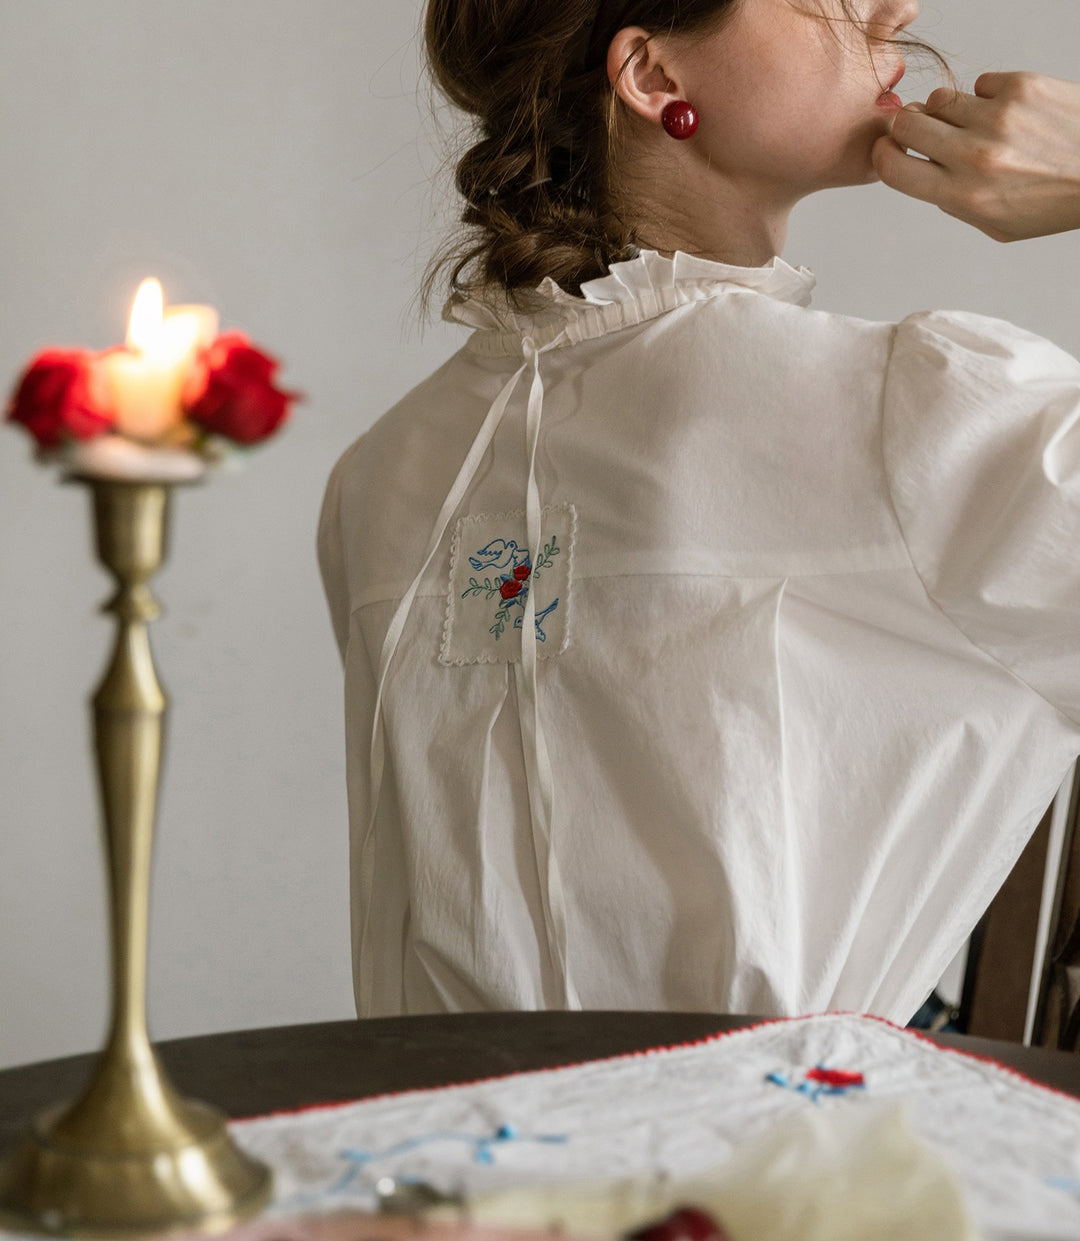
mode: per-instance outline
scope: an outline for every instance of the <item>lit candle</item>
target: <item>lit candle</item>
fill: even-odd
[[[115,431],[137,440],[153,442],[164,438],[182,420],[181,391],[184,378],[197,349],[210,343],[217,334],[218,316],[210,306],[187,305],[164,308],[161,284],[153,278],[142,282],[133,304],[125,348],[104,355],[101,362],[115,418]]]

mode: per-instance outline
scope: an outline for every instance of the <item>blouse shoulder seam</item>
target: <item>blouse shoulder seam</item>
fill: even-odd
[[[1068,724],[1070,728],[1075,728],[1080,721],[1073,720],[1070,716],[1027,681],[1013,668],[972,638],[944,606],[935,597],[927,584],[911,550],[893,491],[886,447],[885,417],[886,413],[886,397],[893,349],[900,324],[893,324],[889,355],[882,384],[879,436],[882,466],[886,493],[900,539],[912,571],[931,605],[969,645],[982,654],[1049,707]]]

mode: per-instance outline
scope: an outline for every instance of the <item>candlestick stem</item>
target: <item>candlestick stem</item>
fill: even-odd
[[[243,1153],[229,1138],[222,1113],[204,1104],[181,1098],[170,1084],[147,1035],[146,986],[150,869],[167,700],[154,670],[147,625],[160,613],[147,585],[166,555],[170,486],[163,484],[84,478],[92,487],[97,556],[116,579],[118,589],[103,609],[117,617],[117,633],[111,661],[93,699],[94,733],[108,867],[113,989],[112,1017],[107,1042],[88,1086],[79,1100],[40,1115],[0,1165],[0,1223],[56,1234],[95,1237],[186,1230],[215,1231],[230,1227],[263,1206],[270,1193],[270,1170]]]
[[[148,905],[154,812],[159,783],[166,700],[153,666],[147,624],[159,614],[146,581],[160,566],[166,553],[168,490],[162,486],[94,489],[98,558],[115,574],[120,588],[103,609],[116,615],[118,627],[112,660],[93,700],[96,750],[109,862],[114,1006],[109,1045],[122,1046],[130,1052],[146,1041],[145,990],[148,932]]]

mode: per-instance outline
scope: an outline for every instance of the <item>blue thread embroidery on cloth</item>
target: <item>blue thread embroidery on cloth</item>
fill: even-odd
[[[521,549],[515,540],[495,539],[468,559],[471,565],[477,572],[487,568],[501,569],[509,568],[511,572],[519,566],[529,564],[529,555],[527,549]]]
[[[496,1146],[516,1141],[546,1144],[565,1144],[570,1138],[564,1134],[522,1134],[512,1124],[502,1124],[492,1134],[478,1135],[454,1131],[438,1131],[402,1141],[382,1150],[345,1149],[338,1152],[338,1158],[349,1164],[336,1181],[326,1189],[312,1193],[298,1193],[281,1205],[292,1206],[309,1205],[342,1195],[349,1189],[359,1189],[370,1197],[373,1205],[377,1205],[377,1196],[374,1187],[358,1184],[361,1173],[373,1163],[407,1153],[433,1143],[449,1141],[464,1143],[472,1147],[472,1161],[481,1165],[494,1165]],[[394,1178],[404,1184],[420,1182],[422,1178],[396,1173]]]
[[[519,547],[515,540],[495,539],[469,557],[469,563],[478,573],[488,570],[500,571],[497,577],[487,576],[481,581],[472,576],[461,598],[484,596],[489,601],[499,596],[500,603],[489,631],[498,642],[509,622],[514,629],[522,629],[525,603],[532,585],[539,581],[545,569],[550,568],[561,549],[553,535],[544,547],[533,567],[528,549]],[[542,623],[560,605],[558,597],[544,609],[535,613],[534,621],[537,641],[544,642],[548,639]]]
[[[803,1095],[817,1105],[822,1096],[844,1096],[852,1091],[865,1089],[866,1084],[862,1073],[845,1070],[828,1069],[820,1064],[806,1073],[801,1081],[797,1081],[792,1077],[779,1072],[767,1073],[765,1080],[770,1083]]]

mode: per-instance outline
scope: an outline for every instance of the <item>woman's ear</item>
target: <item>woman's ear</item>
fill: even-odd
[[[647,31],[639,27],[626,27],[617,33],[609,46],[607,62],[608,77],[617,94],[632,112],[651,122],[659,124],[664,107],[679,97],[677,82],[669,77],[661,61],[662,45],[657,38],[650,39]]]

